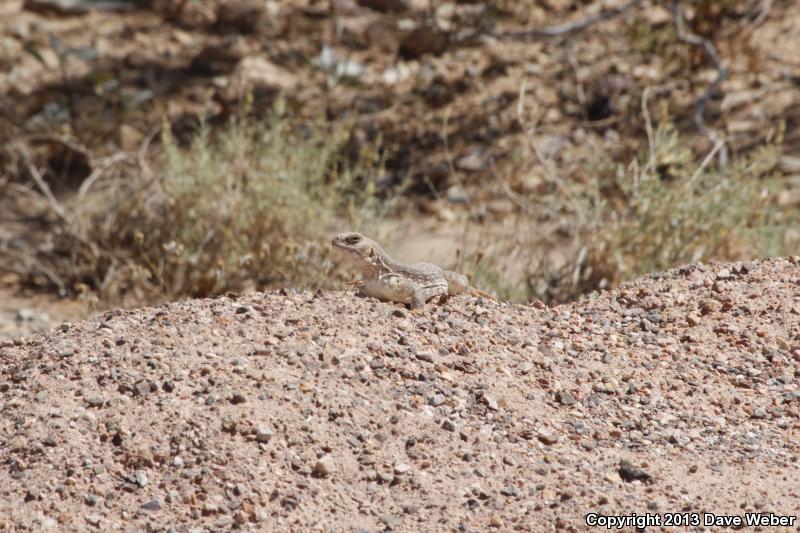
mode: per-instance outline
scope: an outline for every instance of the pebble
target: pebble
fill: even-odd
[[[679,446],[685,446],[690,443],[692,439],[684,434],[678,430],[673,430],[669,435],[668,439],[670,443],[676,444]]]
[[[313,474],[319,477],[328,477],[333,473],[334,469],[334,465],[333,461],[331,457],[326,455],[319,459],[315,464],[312,470]]]
[[[86,400],[87,404],[91,407],[93,407],[97,408],[102,407],[105,402],[103,398],[99,396],[89,396]]]
[[[256,437],[256,441],[260,443],[267,443],[271,440],[274,435],[273,431],[270,427],[262,425],[257,426],[255,435]]]
[[[240,393],[235,393],[229,398],[230,403],[235,405],[239,404],[244,403],[247,401],[245,395]]]
[[[413,468],[409,465],[404,463],[399,463],[394,466],[394,473],[398,475],[403,475],[411,471],[412,469]]]
[[[699,307],[700,307],[701,314],[706,315],[722,310],[722,304],[717,300],[709,298],[705,299],[701,300]]]
[[[149,512],[158,511],[162,509],[162,505],[159,499],[153,499],[140,505],[139,511]]]
[[[503,528],[505,524],[504,523],[500,516],[496,514],[492,514],[489,523],[490,527],[497,528]]]
[[[487,405],[488,408],[495,411],[499,409],[498,402],[492,397],[484,394],[482,397],[483,402]]]
[[[142,470],[136,470],[134,474],[137,485],[142,488],[146,487],[149,483],[149,478],[146,471]]]
[[[21,308],[17,310],[16,315],[17,320],[21,322],[26,322],[33,321],[36,317],[35,312],[29,309],[25,308]]]
[[[502,488],[500,492],[503,495],[509,497],[517,497],[519,494],[517,489],[513,486],[507,486],[503,488]]]
[[[441,394],[436,394],[431,398],[430,403],[432,406],[437,407],[441,405],[445,402],[445,396]]]
[[[557,394],[557,400],[563,405],[568,406],[573,405],[578,401],[575,397],[571,392],[567,391],[559,391]]]
[[[652,475],[640,468],[635,466],[629,461],[624,459],[620,461],[618,471],[619,476],[626,482],[631,482],[637,480],[652,482],[654,480]]]
[[[151,390],[150,384],[145,381],[140,381],[133,387],[138,395],[144,397],[148,396],[150,394]]]
[[[557,435],[543,430],[540,430],[537,434],[537,439],[544,444],[549,445],[553,445],[557,443],[559,439]]]
[[[395,529],[398,521],[396,518],[388,514],[381,514],[379,517],[380,522],[383,523],[386,528],[386,530],[391,531]]]
[[[433,353],[430,351],[420,351],[416,352],[415,357],[419,360],[426,362],[432,363],[434,362]]]

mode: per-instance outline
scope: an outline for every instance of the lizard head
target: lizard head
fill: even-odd
[[[347,232],[337,235],[332,241],[333,248],[341,252],[358,256],[365,257],[369,256],[371,246],[374,242],[358,233],[354,232]]]
[[[346,232],[338,235],[332,239],[332,247],[347,257],[356,264],[375,264],[378,257],[382,251],[379,245],[373,241],[356,232]]]

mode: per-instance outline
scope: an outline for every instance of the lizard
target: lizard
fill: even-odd
[[[471,286],[466,275],[443,269],[432,263],[403,264],[391,258],[378,243],[356,232],[346,232],[338,235],[332,239],[332,248],[346,258],[353,267],[364,277],[355,283],[362,294],[383,300],[410,305],[412,310],[421,310],[429,300],[438,297],[441,303],[450,296],[465,294],[493,299],[490,295]]]

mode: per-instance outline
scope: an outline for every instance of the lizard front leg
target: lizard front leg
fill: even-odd
[[[421,286],[416,286],[412,288],[411,306],[412,310],[421,310],[424,306],[426,302],[434,298],[438,298],[440,302],[447,297],[448,292],[446,284],[435,284],[437,285],[427,287]]]
[[[412,311],[417,312],[421,312],[425,305],[426,301],[425,295],[425,291],[420,287],[414,287],[412,290],[410,306]]]

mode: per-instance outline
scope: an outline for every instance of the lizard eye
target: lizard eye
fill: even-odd
[[[344,240],[349,244],[354,244],[358,243],[361,239],[362,238],[358,235],[353,235],[348,237]]]

